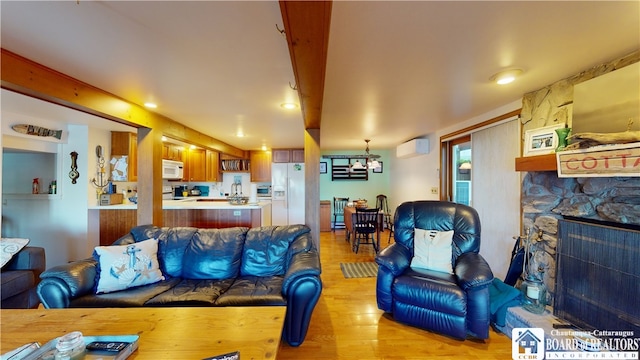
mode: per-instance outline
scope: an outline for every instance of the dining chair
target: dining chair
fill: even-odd
[[[352,247],[354,252],[357,254],[359,249],[360,244],[371,244],[376,252],[378,251],[377,238],[376,240],[375,235],[378,231],[378,225],[379,208],[368,208],[366,209],[356,208],[356,221],[353,225],[353,230],[355,237]]]
[[[347,228],[344,221],[344,207],[348,205],[349,199],[348,197],[333,197],[333,225],[332,229],[334,232],[337,227],[343,228]],[[337,222],[338,217],[342,217],[342,222],[340,223]]]

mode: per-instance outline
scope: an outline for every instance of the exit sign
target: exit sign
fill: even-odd
[[[629,143],[631,144],[607,145],[597,146],[585,149],[558,152],[556,155],[557,161],[557,169],[559,177],[610,177],[617,176],[640,177],[640,143]]]

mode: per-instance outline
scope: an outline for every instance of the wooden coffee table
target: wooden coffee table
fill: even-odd
[[[139,335],[139,347],[128,359],[202,359],[239,350],[241,359],[275,359],[281,338],[286,309],[283,305],[270,307],[190,307],[168,308],[78,308],[71,309],[0,310],[0,353],[5,353],[27,343],[37,341],[43,345],[53,339],[73,331],[80,331],[86,336],[135,334]]]

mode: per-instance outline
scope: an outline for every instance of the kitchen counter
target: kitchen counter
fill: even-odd
[[[163,222],[161,226],[174,227],[187,227],[208,228],[249,227],[267,226],[271,225],[271,201],[261,201],[255,204],[237,205],[230,204],[226,199],[218,197],[214,198],[195,196],[186,198],[173,200],[162,200]],[[99,226],[100,245],[109,245],[128,232],[132,228],[137,225],[137,204],[122,204],[120,205],[98,206],[89,207],[89,215]]]
[[[231,205],[226,199],[217,197],[195,197],[182,198],[174,200],[163,200],[162,205],[163,210],[170,209],[224,209],[231,210],[254,209],[261,209],[272,203],[269,201],[259,201],[258,203],[242,205]],[[89,206],[89,210],[114,210],[137,209],[137,204],[120,204],[118,205],[98,206],[100,205]]]

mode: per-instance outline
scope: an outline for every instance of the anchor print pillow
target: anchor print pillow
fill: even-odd
[[[159,267],[157,256],[158,242],[154,239],[148,239],[134,244],[115,246],[99,246],[94,249],[93,257],[98,261],[99,265],[97,273],[98,279],[97,284],[96,293],[107,293],[127,289],[133,287],[154,283],[165,279]]]

